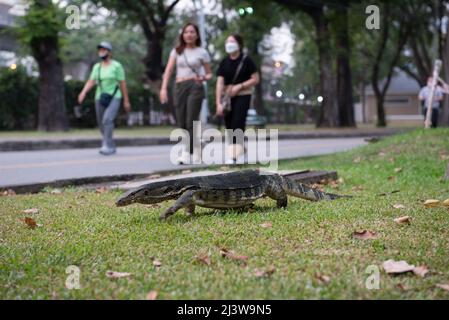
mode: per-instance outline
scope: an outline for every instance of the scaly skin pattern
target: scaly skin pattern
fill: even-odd
[[[256,200],[263,197],[268,197],[276,201],[278,207],[287,207],[287,195],[314,201],[339,199],[343,196],[322,192],[277,174],[261,172],[257,170],[245,170],[234,172],[202,177],[186,178],[146,184],[126,192],[116,201],[116,206],[126,206],[134,203],[153,204],[168,200],[176,199],[173,205],[160,215],[163,221],[183,207],[188,215],[194,214],[195,206],[219,209],[242,208],[251,204]]]

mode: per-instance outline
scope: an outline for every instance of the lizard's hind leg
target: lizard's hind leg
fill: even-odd
[[[189,213],[193,213],[195,206],[194,200],[193,198],[194,194],[198,191],[194,190],[189,190],[185,192],[175,201],[175,202],[172,206],[168,208],[165,212],[160,215],[160,220],[165,220],[170,216],[172,215],[180,209],[182,208],[186,208],[186,212]]]

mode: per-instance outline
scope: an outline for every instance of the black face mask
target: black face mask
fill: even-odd
[[[100,59],[104,61],[105,61],[109,58],[109,54],[106,54],[102,56],[99,56]]]

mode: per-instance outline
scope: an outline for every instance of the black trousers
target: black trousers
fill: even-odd
[[[431,126],[433,128],[437,128],[438,124],[439,114],[439,109],[434,108],[432,109]],[[423,114],[426,119],[427,112],[427,108],[424,108],[423,113]]]
[[[179,128],[187,130],[190,136],[190,153],[193,153],[193,141],[194,137],[193,128],[193,121],[199,120],[199,117],[203,100],[205,96],[204,88],[202,83],[199,83],[192,80],[185,81],[175,84],[174,97],[175,111],[176,121]]]
[[[225,121],[226,129],[231,129],[233,130],[240,129],[245,132],[246,126],[246,119],[247,115],[250,105],[251,99],[251,95],[245,95],[243,96],[236,96],[231,99],[231,110],[225,117]],[[236,143],[234,138],[232,143]]]

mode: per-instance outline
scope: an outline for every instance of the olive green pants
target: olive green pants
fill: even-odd
[[[190,153],[193,154],[193,142],[194,138],[193,127],[193,121],[199,120],[199,117],[203,100],[205,96],[204,88],[202,83],[199,83],[191,80],[175,83],[174,94],[175,115],[178,127],[188,131],[190,140]]]

